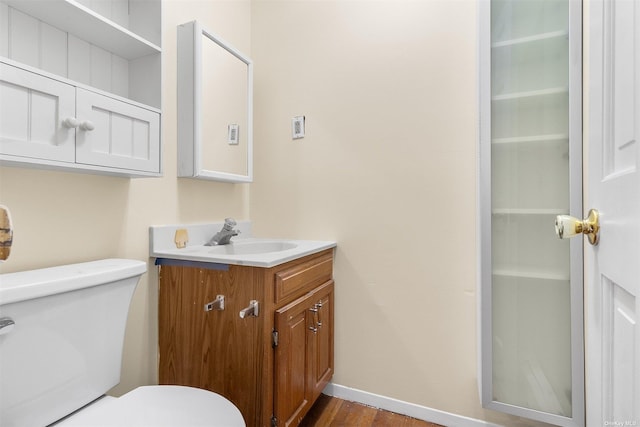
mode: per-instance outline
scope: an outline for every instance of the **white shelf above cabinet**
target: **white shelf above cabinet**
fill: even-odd
[[[124,58],[130,60],[161,52],[161,48],[153,43],[110,20],[105,18],[92,10],[73,0],[48,0],[44,1],[38,0],[27,1],[21,0],[2,0],[6,4],[27,14],[46,22],[59,29],[74,35],[88,42]]]

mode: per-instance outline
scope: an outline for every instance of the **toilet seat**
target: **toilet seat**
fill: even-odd
[[[102,399],[82,409],[56,425],[56,427],[175,427],[217,426],[230,427],[245,427],[245,422],[238,408],[228,400],[218,394],[205,390],[191,387],[162,385],[163,386],[145,386],[139,387],[118,398]]]

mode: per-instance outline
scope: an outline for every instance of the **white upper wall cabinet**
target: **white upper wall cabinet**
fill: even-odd
[[[582,242],[557,239],[554,228],[556,215],[565,214],[582,217],[581,52],[581,3],[570,0],[486,0],[480,5],[480,205],[481,391],[483,407],[562,426],[584,426],[584,367],[582,297]]]
[[[0,0],[0,139],[0,160],[2,164],[66,169],[127,176],[161,176],[161,141],[160,134],[161,110],[161,0]]]

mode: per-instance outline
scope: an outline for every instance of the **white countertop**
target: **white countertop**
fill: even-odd
[[[229,245],[215,246],[203,246],[222,227],[223,223],[184,225],[154,226],[150,227],[150,257],[160,258],[221,264],[228,264],[261,267],[271,267],[328,249],[336,247],[336,242],[332,241],[262,238],[251,237],[251,224],[247,221],[238,221],[237,229],[242,233],[238,236],[233,237]],[[186,229],[189,235],[189,240],[185,248],[177,248],[174,239],[177,229]]]

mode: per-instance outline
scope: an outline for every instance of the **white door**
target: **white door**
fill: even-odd
[[[600,243],[596,246],[586,245],[585,254],[586,376],[587,426],[640,426],[640,299],[640,151],[637,146],[640,135],[640,0],[597,0],[588,3],[590,16],[588,115],[589,122],[587,191],[585,207],[600,210]]]

